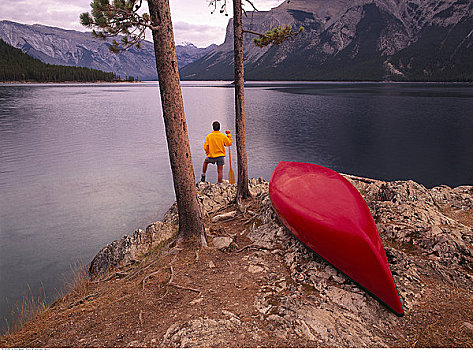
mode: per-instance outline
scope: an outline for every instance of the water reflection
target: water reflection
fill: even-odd
[[[280,95],[271,95],[273,103],[266,102],[265,107],[258,106],[259,88],[247,89],[248,100],[252,101],[247,106],[248,122],[256,132],[248,132],[248,140],[263,137],[267,153],[264,157],[274,163],[281,159],[290,160],[310,161],[331,167],[338,171],[389,180],[396,179],[414,179],[429,187],[441,184],[457,185],[473,183],[473,137],[473,89],[471,84],[426,86],[421,84],[395,84],[393,88],[384,84],[322,84],[302,84],[273,88]],[[251,114],[259,116],[251,120]]]

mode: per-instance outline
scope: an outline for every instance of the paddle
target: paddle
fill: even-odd
[[[229,174],[229,182],[230,184],[234,184],[235,182],[235,176],[232,168],[231,159],[231,150],[229,145],[229,161],[230,165]]]

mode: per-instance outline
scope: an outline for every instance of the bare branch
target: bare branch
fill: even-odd
[[[199,295],[203,293],[200,290],[188,287],[183,286],[173,283],[168,283],[169,285],[174,287],[177,288],[187,290],[189,290],[194,292],[199,293]]]
[[[144,291],[145,287],[146,281],[151,277],[161,272],[159,269],[158,271],[156,271],[148,275],[143,279],[142,284],[142,288]]]
[[[263,36],[269,38],[271,37],[264,33],[261,33],[250,30],[247,30],[243,29],[243,33],[254,34],[252,35]]]
[[[222,4],[220,7],[220,13],[225,13],[225,16],[228,16],[227,9],[227,0],[211,0],[209,3],[209,7],[213,7],[213,9],[211,12],[212,15],[216,10],[217,8],[217,4],[221,2]],[[243,0],[246,2],[252,7],[253,11],[257,12],[258,11],[257,9],[251,0]],[[247,11],[243,8],[242,7],[242,12],[243,12],[246,17],[247,15]]]
[[[255,6],[252,1],[248,0],[244,0],[248,3],[249,3],[255,12],[258,12],[257,8]]]

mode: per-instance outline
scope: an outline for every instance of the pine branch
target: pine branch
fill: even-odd
[[[261,33],[250,30],[243,30],[243,33],[246,33],[254,35],[258,37],[253,39],[254,43],[261,48],[269,45],[273,46],[275,45],[279,45],[286,40],[295,38],[299,34],[305,29],[301,26],[298,31],[293,31],[291,26],[287,25],[283,27],[280,26],[264,33]],[[218,3],[222,3],[220,9],[220,13],[225,12],[225,15],[228,16],[226,9],[227,0],[212,0],[208,3],[210,7],[213,7],[212,14],[216,11]],[[253,2],[253,0],[243,0],[250,5],[255,12],[258,11]],[[247,12],[243,7],[241,10],[245,16],[247,16]]]
[[[94,0],[91,4],[91,13],[82,13],[80,17],[81,24],[89,28],[96,28],[100,30],[93,29],[92,34],[96,37],[104,40],[122,35],[125,35],[121,40],[121,45],[114,39],[109,48],[112,52],[118,53],[126,50],[134,46],[140,49],[142,41],[145,39],[145,30],[148,28],[152,30],[157,30],[160,28],[159,24],[152,23],[150,16],[146,13],[140,16],[137,12],[141,7],[143,2],[142,0],[114,0],[112,5],[109,0]]]
[[[255,45],[261,48],[269,45],[273,46],[275,45],[279,46],[283,42],[289,39],[293,39],[303,31],[305,27],[300,27],[298,31],[293,31],[292,27],[288,25],[287,26],[274,28],[272,31],[268,31],[264,33],[260,33],[249,30],[243,30],[244,33],[247,33],[259,36],[253,39]]]

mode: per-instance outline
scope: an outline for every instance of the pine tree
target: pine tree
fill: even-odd
[[[112,5],[109,0],[94,0],[91,4],[92,9],[91,14],[85,12],[81,16],[81,23],[88,27],[99,28],[98,32],[94,29],[93,34],[99,38],[115,37],[110,48],[112,52],[120,52],[134,46],[139,48],[147,28],[152,30],[164,123],[178,211],[179,222],[178,243],[195,246],[199,242],[206,246],[205,230],[198,201],[191,155],[177,63],[173,30],[170,11],[169,0],[148,0],[149,14],[139,15],[138,11],[142,4],[142,0],[114,0]],[[119,43],[116,38],[118,34],[123,35]]]

